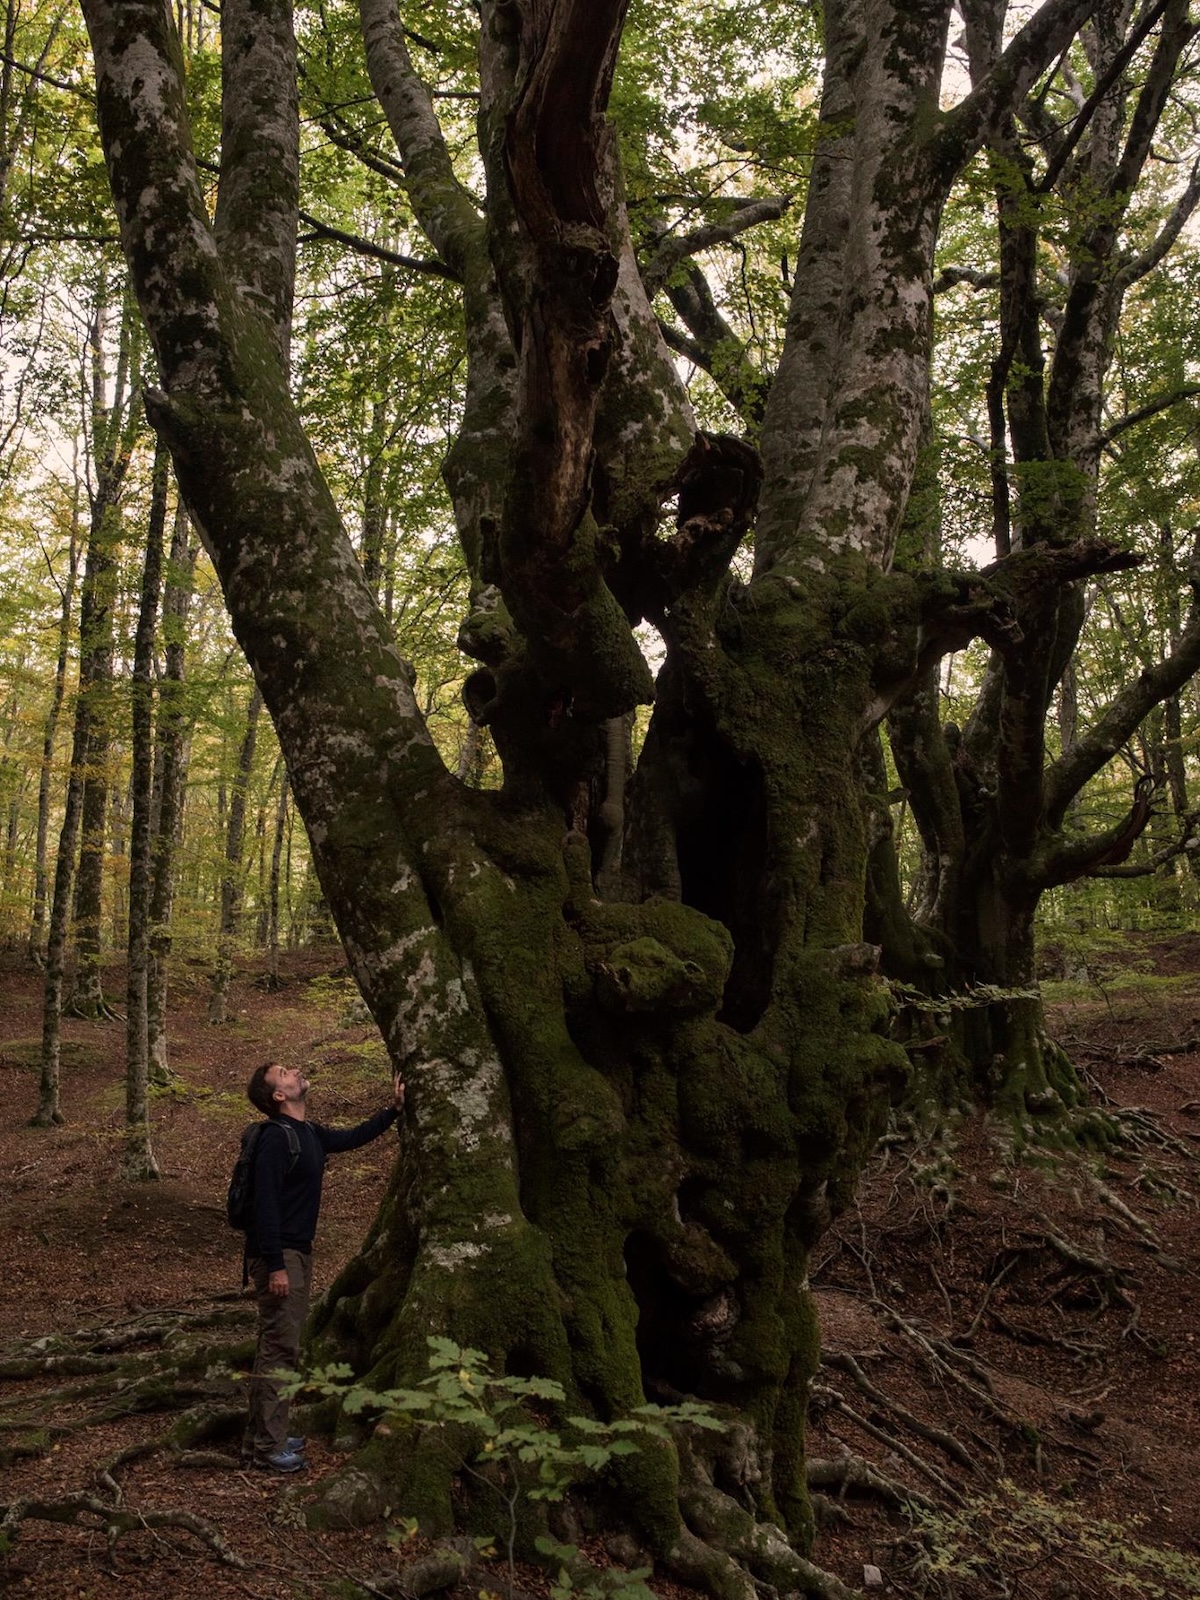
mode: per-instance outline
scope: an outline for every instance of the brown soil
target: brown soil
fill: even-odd
[[[855,1587],[877,1567],[888,1594],[1079,1600],[1095,1595],[1200,1596],[1200,1422],[1196,1402],[1200,1364],[1195,1199],[1200,1192],[1200,1054],[1179,1047],[1200,1036],[1200,943],[1141,941],[1130,951],[1144,975],[1131,987],[1106,971],[1084,998],[1055,1005],[1054,1025],[1106,1103],[1137,1110],[1105,1160],[1012,1163],[999,1130],[971,1120],[932,1140],[900,1140],[881,1155],[851,1213],[827,1236],[815,1276],[827,1356],[814,1396],[810,1454],[835,1465],[866,1459],[894,1485],[929,1496],[932,1510],[892,1507],[854,1487],[825,1491],[817,1560]],[[292,958],[282,990],[270,994],[249,975],[234,982],[230,1025],[209,1027],[203,969],[183,969],[175,994],[173,1061],[180,1086],[154,1103],[154,1143],[163,1181],[133,1187],[120,1182],[122,1024],[65,1023],[64,1127],[48,1133],[26,1126],[36,1102],[41,985],[37,974],[13,961],[1,970],[0,1086],[8,1111],[0,1130],[0,1361],[49,1336],[135,1334],[164,1312],[242,1314],[238,1242],[223,1220],[223,1193],[239,1130],[249,1118],[242,1091],[252,1066],[269,1055],[310,1065],[316,1116],[354,1122],[387,1100],[387,1066],[369,1028],[345,1020],[349,989],[336,953]],[[298,1484],[156,1451],[129,1458],[101,1485],[96,1471],[164,1435],[173,1414],[151,1411],[97,1424],[89,1377],[59,1374],[7,1378],[0,1404],[0,1451],[22,1438],[40,1453],[17,1455],[3,1471],[0,1504],[86,1492],[140,1513],[184,1509],[216,1529],[247,1566],[224,1566],[193,1532],[171,1525],[125,1531],[111,1547],[103,1529],[27,1519],[0,1570],[0,1597],[219,1600],[322,1595],[397,1565],[383,1532],[314,1535],[303,1527]],[[395,1146],[387,1139],[330,1163],[314,1267],[319,1291],[358,1243],[382,1192]],[[335,1470],[342,1458],[314,1438],[308,1483]],[[10,1426],[20,1416],[50,1431],[39,1441]]]

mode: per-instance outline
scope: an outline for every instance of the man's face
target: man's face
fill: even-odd
[[[285,1103],[301,1101],[306,1097],[310,1083],[299,1068],[282,1066],[275,1066],[267,1073],[267,1081],[275,1098]]]

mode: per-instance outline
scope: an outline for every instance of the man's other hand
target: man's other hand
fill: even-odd
[[[397,1074],[394,1080],[394,1100],[395,1108],[398,1112],[403,1109],[405,1096],[405,1087],[401,1076]]]
[[[277,1270],[270,1272],[268,1280],[268,1293],[281,1298],[287,1297],[290,1291],[288,1275],[286,1270]]]

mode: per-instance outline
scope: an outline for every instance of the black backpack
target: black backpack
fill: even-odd
[[[228,1185],[226,1208],[228,1224],[234,1229],[245,1232],[251,1227],[253,1219],[254,1164],[259,1140],[264,1129],[271,1124],[267,1119],[248,1125],[241,1136],[241,1147]],[[300,1155],[300,1144],[297,1131],[288,1119],[279,1119],[288,1141],[289,1151],[288,1174],[292,1171]]]

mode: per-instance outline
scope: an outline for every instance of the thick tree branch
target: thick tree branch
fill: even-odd
[[[1089,870],[1088,875],[1099,878],[1133,878],[1153,875],[1163,866],[1182,855],[1191,855],[1200,850],[1200,812],[1194,812],[1184,818],[1182,831],[1176,839],[1161,847],[1143,862],[1117,865],[1098,865]]]
[[[563,0],[552,6],[520,2],[522,59],[526,73],[509,126],[509,150],[514,198],[522,221],[535,240],[547,243],[549,230],[576,226],[604,230],[608,211],[601,198],[601,175],[611,137],[604,116],[628,0]]]
[[[498,541],[498,584],[550,688],[562,688],[581,710],[601,718],[622,714],[652,694],[647,668],[621,610],[603,581],[592,497],[595,437],[604,385],[615,351],[613,304],[625,262],[635,272],[626,232],[612,202],[615,145],[604,115],[625,9],[624,0],[566,0],[550,8],[525,0],[520,6],[518,88],[504,136],[505,176],[518,227],[508,247],[495,252],[507,317],[519,352],[518,423],[513,470]],[[620,288],[624,305],[634,314],[633,284]]]
[[[1200,394],[1200,385],[1186,385],[1156,397],[1141,407],[1119,418],[1100,434],[1100,446],[1108,446],[1125,432],[1181,402]]]
[[[640,269],[648,293],[653,295],[680,262],[704,250],[726,243],[765,221],[777,220],[785,214],[793,201],[790,195],[738,201],[732,214],[723,221],[704,224],[688,233],[680,234],[661,231],[652,252]]]
[[[1101,74],[1087,99],[1079,109],[1063,139],[1056,147],[1037,186],[1039,192],[1045,194],[1052,192],[1096,111],[1119,79],[1123,71],[1166,9],[1171,0],[1157,0],[1137,22],[1129,37]]]
[[[390,250],[364,238],[344,231],[322,221],[306,211],[300,210],[299,218],[314,230],[304,237],[305,241],[320,238],[343,244],[357,253],[417,273],[435,276],[457,283],[462,281],[454,270],[438,260],[426,258],[416,258]]]
[[[370,80],[382,107],[403,162],[409,198],[418,221],[442,259],[462,277],[469,271],[468,256],[478,253],[483,238],[482,221],[473,201],[458,179],[427,88],[417,74],[408,51],[395,0],[360,0],[360,15]]]
[[[666,284],[664,292],[694,338],[689,342],[663,324],[665,338],[669,344],[708,373],[727,400],[748,423],[761,424],[771,380],[750,358],[743,342],[718,309],[705,274],[695,262],[689,262],[674,282]]]
[[[1057,835],[1044,842],[1031,858],[1027,871],[1028,878],[1040,888],[1046,889],[1089,875],[1096,876],[1125,862],[1149,821],[1155,782],[1146,774],[1138,779],[1133,800],[1126,816],[1098,835],[1067,839]]]
[[[226,265],[251,297],[273,331],[279,352],[285,356],[289,345],[294,287],[299,185],[299,124],[296,51],[290,0],[225,0],[222,10],[222,131],[220,172],[214,231]]]
[[[998,131],[1005,116],[1014,112],[1039,76],[1067,46],[1094,9],[1094,0],[1048,0],[1019,32],[969,95],[948,114],[935,140],[938,164],[952,175],[989,136]]]
[[[701,370],[710,371],[710,354],[698,341],[689,337],[666,321],[659,319],[659,328],[665,343],[670,349]]]
[[[1177,692],[1200,667],[1200,574],[1192,575],[1193,601],[1192,612],[1174,648],[1164,660],[1142,670],[1135,679],[1117,694],[1085,734],[1047,770],[1045,788],[1046,821],[1052,829],[1059,828],[1071,802],[1087,782],[1116,754],[1150,710]]]
[[[1199,28],[1190,21],[1188,0],[1166,0],[1164,24],[1151,60],[1141,84],[1124,149],[1109,185],[1109,197],[1127,202],[1144,168],[1163,109],[1175,82],[1180,58]]]
[[[1177,200],[1159,233],[1147,250],[1130,260],[1120,268],[1116,276],[1117,285],[1124,290],[1148,275],[1167,255],[1195,210],[1200,197],[1200,161],[1194,164],[1187,186]]]
[[[992,290],[1000,287],[1000,274],[994,270],[985,271],[964,266],[949,265],[944,267],[935,279],[932,287],[934,295],[942,294],[964,283],[977,290]]]
[[[889,740],[899,778],[908,791],[925,858],[923,873],[924,903],[918,907],[918,917],[936,920],[952,902],[965,845],[962,811],[952,760],[957,739],[940,725],[937,668],[929,667],[921,675],[911,691],[892,708],[887,721]]]

